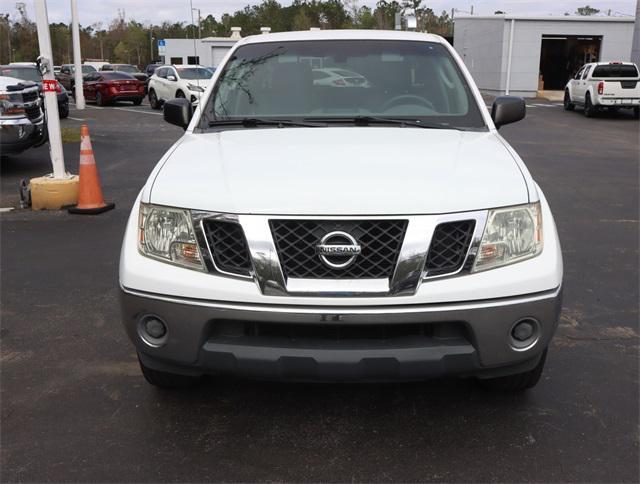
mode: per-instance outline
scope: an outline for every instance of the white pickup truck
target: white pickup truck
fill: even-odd
[[[564,109],[570,111],[577,105],[583,106],[585,116],[590,117],[605,106],[608,110],[616,111],[621,108],[633,108],[635,119],[640,118],[640,78],[637,66],[633,63],[613,62],[586,63],[566,85],[564,96]]]
[[[120,270],[123,323],[139,354],[143,374],[151,384],[167,387],[195,383],[204,374],[234,374],[262,378],[329,381],[419,379],[440,375],[476,376],[493,388],[521,391],[534,386],[540,377],[561,306],[562,255],[551,209],[523,162],[496,129],[526,116],[522,98],[497,97],[490,113],[462,60],[443,37],[413,32],[350,30],[325,30],[252,36],[239,40],[216,71],[194,112],[190,98],[166,99],[164,119],[187,130],[159,162],[133,206],[122,247]],[[317,67],[355,73],[367,82],[321,84],[314,82]]]

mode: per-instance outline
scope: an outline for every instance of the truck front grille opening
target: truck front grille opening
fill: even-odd
[[[441,275],[454,272],[461,268],[469,248],[475,227],[475,220],[465,220],[461,221],[449,222],[439,224],[436,228],[433,235],[425,267],[426,275],[431,276]]]
[[[241,226],[237,223],[217,220],[205,220],[203,224],[206,238],[209,245],[214,262],[217,268],[221,271],[234,274],[249,276],[251,271],[252,265],[248,247],[244,233]]]
[[[290,278],[371,279],[391,277],[395,268],[407,226],[407,220],[270,220],[270,226],[285,277]],[[361,247],[361,252],[352,264],[342,269],[331,268],[324,264],[318,256],[316,246],[325,235],[338,230],[349,234],[357,240]]]
[[[216,320],[213,325],[211,335],[212,340],[223,340],[230,343],[236,342],[240,344],[260,344],[260,340],[267,341],[272,345],[275,339],[283,344],[300,342],[319,343],[331,343],[367,341],[374,341],[380,343],[387,343],[400,342],[404,339],[429,339],[436,341],[468,339],[467,330],[464,324],[460,322],[434,323],[365,324],[338,324],[254,322]]]

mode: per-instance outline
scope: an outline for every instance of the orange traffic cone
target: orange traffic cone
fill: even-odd
[[[105,212],[114,208],[115,203],[105,203],[100,185],[99,177],[89,134],[88,126],[83,124],[81,128],[81,141],[80,152],[79,175],[79,186],[78,201],[77,205],[68,209],[68,213],[79,214],[97,214]]]

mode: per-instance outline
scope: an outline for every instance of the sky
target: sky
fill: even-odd
[[[492,15],[497,9],[512,14],[550,15],[556,14],[561,15],[565,12],[573,13],[578,7],[588,4],[605,12],[610,9],[612,13],[635,14],[636,0],[461,0],[426,0],[422,3],[439,13],[443,10],[450,12],[452,7],[468,13],[473,5],[475,15]],[[118,9],[124,9],[127,19],[134,19],[143,23],[160,23],[165,20],[191,22],[189,0],[77,0],[81,25],[87,25],[100,22],[106,27],[113,18],[117,17]],[[211,14],[218,18],[224,13],[238,10],[249,4],[258,4],[261,0],[192,0],[194,8],[200,8],[203,16]],[[68,22],[70,18],[70,0],[47,0],[49,18],[50,22]],[[13,16],[18,14],[15,8],[16,0],[0,0],[0,13],[9,13]],[[29,16],[35,18],[33,0],[22,0],[26,5]],[[360,5],[375,6],[376,0],[359,0]],[[292,0],[279,0],[282,5],[290,4]]]

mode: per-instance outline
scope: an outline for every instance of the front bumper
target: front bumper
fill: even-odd
[[[561,306],[561,289],[517,297],[446,304],[336,307],[267,305],[228,303],[157,295],[123,288],[121,300],[124,326],[145,365],[158,370],[193,375],[222,373],[270,379],[321,380],[413,380],[446,375],[492,377],[525,371],[534,367],[553,336]],[[375,339],[294,337],[281,333],[263,335],[236,329],[274,325],[293,328],[348,327],[357,329],[371,326],[418,325],[428,328],[423,334],[397,338]],[[537,341],[524,351],[512,347],[510,331],[514,323],[523,318],[532,318],[538,322]],[[150,346],[141,335],[141,319],[146,315],[156,315],[166,323],[168,330],[165,343],[158,347]]]
[[[19,153],[37,144],[45,135],[45,131],[43,118],[34,124],[26,117],[20,118],[12,118],[0,120],[0,139],[1,151],[5,154],[14,154]]]

